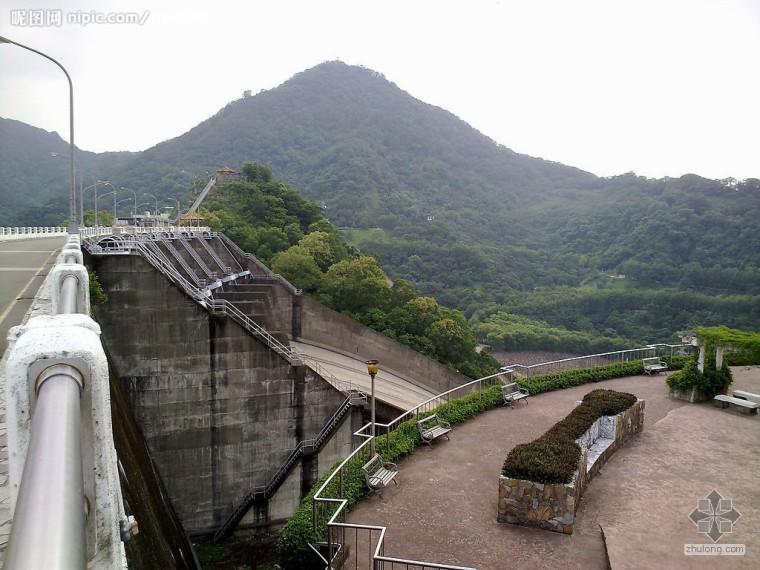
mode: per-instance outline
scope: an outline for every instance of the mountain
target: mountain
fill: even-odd
[[[266,164],[275,176],[322,205],[329,220],[340,228],[351,245],[378,255],[390,278],[406,278],[443,303],[472,311],[486,303],[517,303],[514,294],[550,287],[610,287],[605,274],[627,277],[614,282],[614,287],[672,288],[714,294],[760,295],[760,268],[756,254],[760,229],[760,179],[711,181],[694,175],[654,180],[628,173],[606,179],[563,164],[518,154],[494,142],[445,110],[419,101],[373,70],[328,61],[298,74],[275,89],[237,99],[186,133],[139,153],[78,153],[82,168],[138,193],[180,199],[186,208],[208,174],[226,164],[239,169],[246,160]],[[7,219],[18,219],[22,207],[44,203],[53,194],[67,187],[66,161],[49,158],[49,151],[68,152],[58,136],[5,119],[0,132],[1,156],[0,201]]]
[[[58,225],[68,217],[70,182],[70,145],[56,133],[45,131],[14,120],[0,118],[0,225]],[[117,168],[134,153],[125,152],[96,154],[75,148],[76,169],[86,173],[99,173]],[[85,174],[82,189],[93,183],[91,177]],[[80,189],[78,173],[76,179],[77,193]],[[56,157],[53,153],[63,155]]]

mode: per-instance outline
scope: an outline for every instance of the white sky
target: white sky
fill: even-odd
[[[296,74],[322,62],[336,59],[374,69],[416,98],[448,110],[494,140],[518,152],[575,166],[605,177],[631,171],[647,177],[678,176],[690,172],[713,178],[760,176],[760,0],[325,0],[162,0],[105,1],[101,0],[3,0],[0,10],[0,35],[48,54],[66,67],[74,82],[76,145],[86,151],[141,150],[182,134],[249,90],[254,93],[274,88]],[[0,44],[0,117],[16,119],[69,138],[68,86],[62,73],[50,62],[16,46]],[[115,18],[129,12],[146,18],[144,24],[66,23],[78,14]],[[62,25],[30,26],[35,10],[46,20],[60,10]]]

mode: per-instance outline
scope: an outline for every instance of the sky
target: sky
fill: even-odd
[[[72,78],[74,89],[74,144],[87,151],[140,151],[183,134],[250,89],[253,94],[275,88],[298,73],[326,61],[337,60],[374,69],[418,100],[446,109],[491,139],[517,152],[581,168],[603,177],[631,172],[654,179],[693,173],[714,179],[760,177],[760,0],[255,0],[247,1],[153,0],[4,0],[0,9],[0,35],[42,52],[62,64]],[[64,75],[51,61],[9,43],[0,45],[0,117],[19,120],[69,139],[69,89]]]

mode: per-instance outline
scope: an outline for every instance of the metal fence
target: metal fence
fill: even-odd
[[[316,533],[326,526],[326,535],[322,541],[312,547],[325,563],[327,568],[339,567],[344,564],[349,568],[378,570],[413,569],[470,570],[472,568],[429,562],[389,557],[384,554],[385,527],[363,524],[345,523],[347,501],[344,497],[344,483],[348,475],[355,477],[371,456],[372,424],[368,423],[353,435],[363,439],[360,444],[335,470],[314,494],[312,520]],[[390,435],[401,423],[431,411],[437,407],[454,399],[474,393],[481,393],[488,388],[511,378],[511,371],[504,371],[466,383],[427,400],[405,412],[387,424],[376,424],[376,433],[384,434],[390,446]]]
[[[533,375],[582,368],[591,368],[600,365],[634,361],[650,357],[680,354],[690,354],[693,347],[689,344],[679,344],[673,345],[657,343],[641,348],[622,350],[555,360],[531,365],[515,364],[507,365],[521,376],[529,377]]]

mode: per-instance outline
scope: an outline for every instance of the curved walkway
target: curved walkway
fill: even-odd
[[[560,568],[564,570],[587,569],[760,568],[760,539],[756,529],[760,518],[760,486],[757,482],[760,465],[760,417],[714,407],[711,402],[694,404],[669,399],[663,375],[621,378],[531,397],[528,405],[495,409],[453,429],[450,441],[437,442],[431,450],[421,449],[399,463],[398,485],[385,488],[382,498],[373,495],[348,515],[348,521],[387,526],[385,555],[476,567],[481,570]],[[499,472],[506,455],[514,445],[532,440],[566,415],[586,392],[599,387],[634,393],[646,401],[645,429],[617,451],[587,488],[578,510],[573,536],[496,523]],[[684,544],[715,544],[706,535],[700,534],[688,516],[709,493],[715,489],[742,514],[730,534],[724,535],[717,544],[746,544],[745,556],[685,556]],[[760,393],[760,367],[734,367],[734,388]]]

